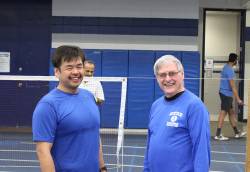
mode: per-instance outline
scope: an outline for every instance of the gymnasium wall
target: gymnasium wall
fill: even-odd
[[[154,79],[153,70],[153,65],[156,59],[165,54],[171,54],[175,55],[182,61],[185,68],[185,76],[199,78],[200,74],[200,56],[198,50],[197,40],[198,34],[198,1],[188,0],[185,1],[181,0],[174,1],[168,0],[145,1],[139,0],[135,2],[130,0],[124,1],[109,0],[104,2],[99,0],[87,1],[74,0],[74,3],[64,0],[54,0],[52,11],[53,16],[52,25],[52,47],[55,48],[64,44],[73,45],[77,45],[84,50],[88,58],[94,60],[97,66],[96,72],[96,76],[118,76],[129,77],[128,82],[125,121],[125,128],[147,128],[148,121],[148,117],[151,105],[155,99],[162,95],[157,83]],[[116,127],[118,122],[115,117],[119,114],[119,102],[116,101],[120,94],[119,86],[115,86],[110,93],[108,86],[104,84],[105,98],[115,102],[104,104],[101,110],[101,119],[103,127]],[[199,96],[199,81],[195,82],[186,79],[185,84],[189,89]]]
[[[52,0],[35,1],[31,0],[0,0],[0,52],[6,52],[10,53],[10,60],[9,67],[10,71],[0,72],[1,75],[49,75],[49,68],[48,61],[50,56],[51,40],[51,32],[50,21],[52,13]],[[49,90],[44,88],[38,89],[34,87],[26,87],[24,82],[18,81],[6,82],[8,81],[1,81],[0,88],[0,123],[1,127],[6,126],[31,126],[32,113],[37,102],[41,95],[46,93]]]
[[[49,60],[50,49],[51,45],[51,25],[50,21],[52,13],[52,0],[37,1],[27,0],[20,1],[18,0],[1,0],[0,5],[0,52],[10,52],[10,72],[4,73],[0,73],[1,74],[28,75],[48,75],[48,71],[49,67],[45,62]]]
[[[68,44],[77,45],[83,49],[91,59],[98,51],[100,56],[94,57],[98,66],[97,75],[102,76],[124,76],[131,77],[136,76],[152,77],[152,66],[155,60],[161,55],[167,53],[173,53],[181,59],[185,67],[186,77],[199,77],[201,72],[201,57],[199,51],[198,35],[199,9],[200,0],[158,0],[154,1],[146,0],[139,0],[135,1],[129,0],[124,1],[120,0],[106,0],[105,3],[100,0],[47,0],[39,1],[25,0],[21,1],[15,0],[2,0],[0,3],[0,52],[11,52],[10,72],[0,74],[21,75],[48,75],[51,71],[49,59],[51,48],[55,48],[64,44]],[[31,118],[34,107],[40,96],[48,90],[40,89],[38,93],[35,87],[28,88],[22,87],[22,82],[17,82],[12,85],[8,83],[0,85],[1,102],[0,115],[0,122],[2,126],[31,126]],[[153,100],[158,97],[161,93],[155,82],[130,80],[128,84],[128,93],[126,117],[126,128],[146,128],[148,111]],[[200,91],[200,83],[185,81],[187,87],[192,90],[195,94],[199,95]],[[113,118],[111,114],[110,118],[101,118],[104,125],[109,127],[115,124],[110,122]],[[137,92],[146,92],[149,99],[142,103],[135,102],[136,100],[147,97],[143,94],[134,94]],[[122,70],[119,70],[116,65],[123,63]],[[109,113],[108,109],[102,109],[102,113]],[[234,2],[224,1],[234,6]],[[114,95],[109,93],[104,93],[107,95]],[[117,90],[120,86],[115,86]],[[29,102],[34,102],[31,106]]]

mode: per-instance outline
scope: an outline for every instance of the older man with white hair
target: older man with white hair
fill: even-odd
[[[184,70],[180,61],[175,57],[171,55],[165,55],[157,60],[154,66],[154,72],[159,85],[164,94],[165,95],[161,97],[154,102],[151,108],[149,119],[147,147],[145,155],[144,166],[144,172],[165,172],[169,171],[174,172],[208,172],[210,164],[210,138],[209,115],[207,109],[203,103],[199,98],[184,87]]]

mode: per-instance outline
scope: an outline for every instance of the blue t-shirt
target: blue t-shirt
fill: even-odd
[[[33,114],[32,126],[33,136],[33,141],[38,142],[46,142],[53,143],[51,151],[55,166],[57,172],[98,172],[99,166],[98,162],[99,146],[99,130],[100,120],[99,111],[92,94],[85,90],[81,89],[75,94],[66,93],[56,88],[42,98],[37,105]]]
[[[232,89],[230,85],[230,80],[234,79],[235,75],[235,73],[233,69],[230,65],[226,64],[223,68],[221,73],[220,86],[219,92],[227,96],[232,97],[233,97],[233,94]]]
[[[210,164],[210,137],[209,114],[206,108],[199,98],[186,89],[180,96],[173,100],[169,101],[165,100],[164,96],[155,101],[151,107],[148,134],[147,146],[144,163],[144,172],[208,172]]]

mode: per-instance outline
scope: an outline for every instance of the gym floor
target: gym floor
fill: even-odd
[[[30,131],[22,132],[0,131],[0,172],[39,172],[39,163],[36,157],[35,150],[35,146],[32,141],[32,137]],[[215,141],[211,136],[211,146],[212,150],[211,155],[211,164],[210,171],[217,172],[245,172],[246,138],[236,139],[233,138],[233,131],[227,121],[222,131],[225,136],[230,136],[230,141]],[[125,135],[124,143],[123,156],[118,160],[123,161],[123,168],[116,168],[115,164],[117,164],[116,151],[116,137],[107,137],[105,136],[102,140],[103,144],[104,156],[105,160],[110,172],[115,172],[119,171],[124,172],[141,172],[143,168],[143,161],[146,143],[146,135]],[[211,135],[214,136],[216,128],[216,123],[211,121]],[[244,130],[247,123],[239,123],[239,128]]]

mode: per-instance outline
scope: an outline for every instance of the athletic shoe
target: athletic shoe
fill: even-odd
[[[236,139],[244,137],[247,133],[248,132],[240,132],[237,134],[235,134],[234,138],[236,138]]]
[[[215,136],[214,138],[215,140],[224,141],[229,140],[229,138],[224,136],[222,134],[219,136]]]

